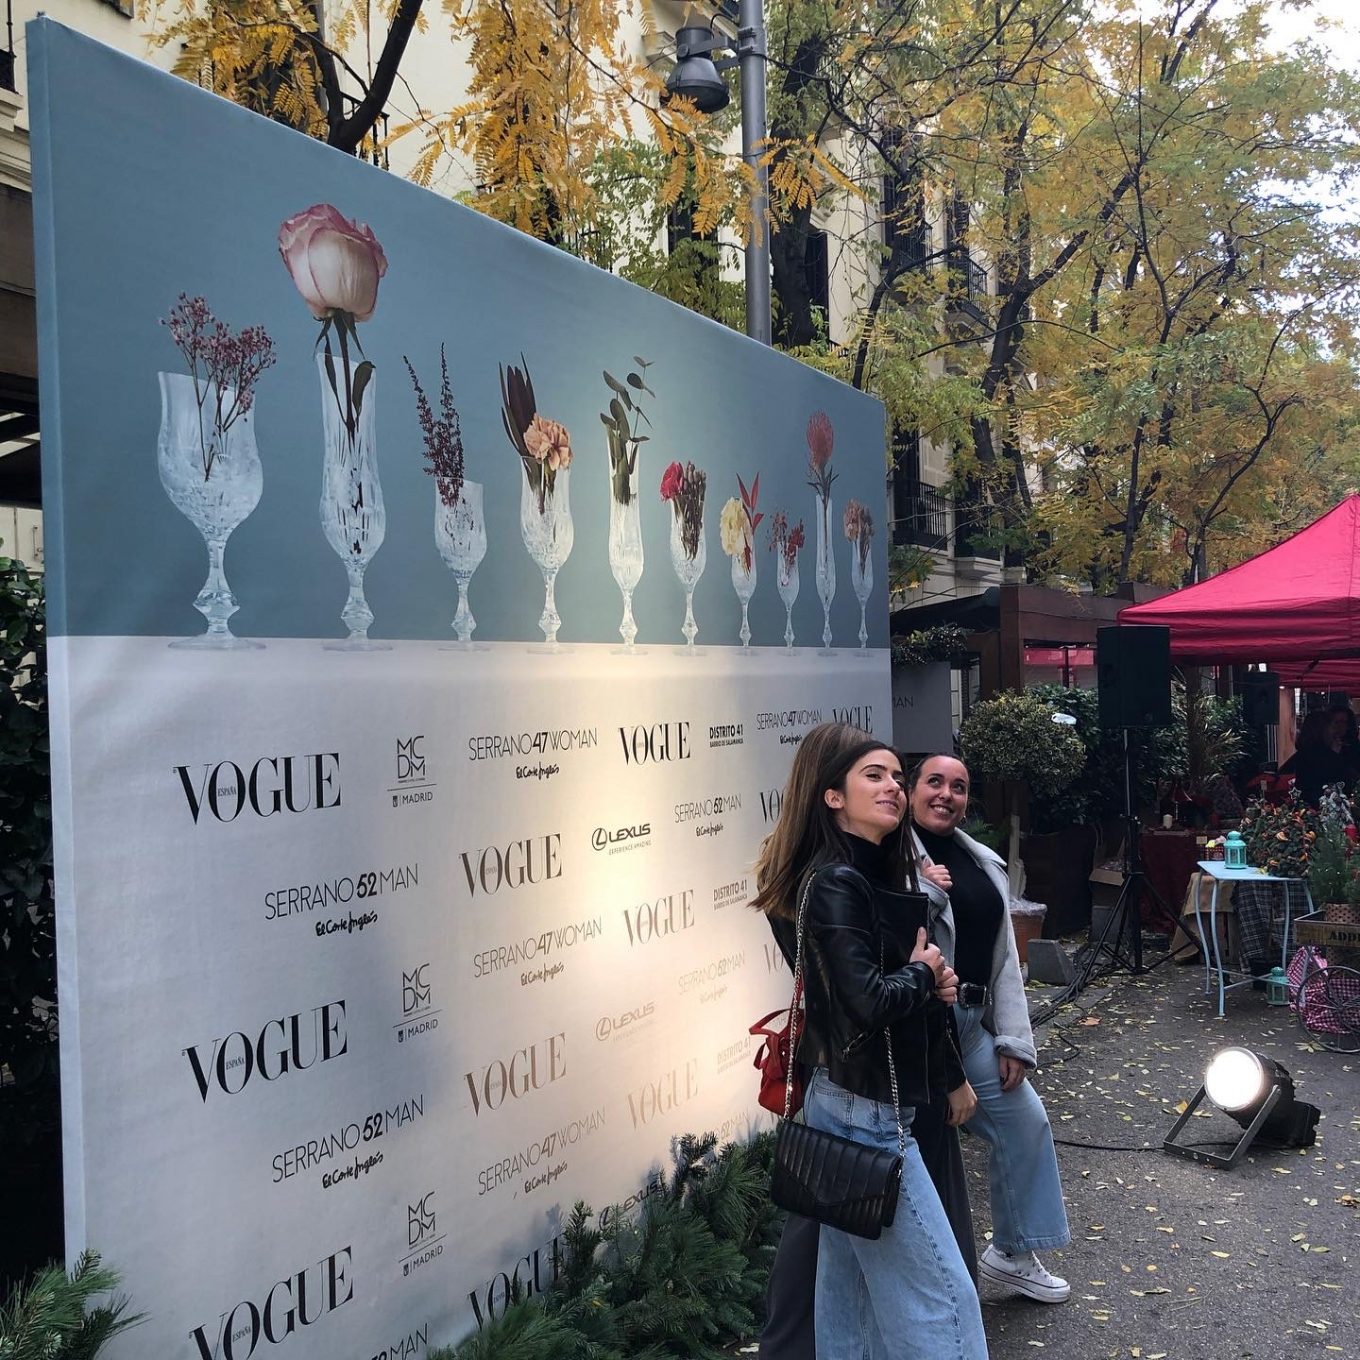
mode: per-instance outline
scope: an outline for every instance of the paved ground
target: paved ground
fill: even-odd
[[[1253,1360],[1360,1355],[1360,1056],[1332,1053],[1311,1042],[1288,1010],[1266,1006],[1264,995],[1241,989],[1229,994],[1226,1017],[1220,1022],[1202,991],[1202,969],[1167,965],[1140,979],[1121,975],[1091,987],[1042,1029],[1037,1087],[1045,1098],[1057,1138],[1073,1143],[1151,1149],[1119,1152],[1065,1145],[1058,1148],[1074,1241],[1045,1260],[1072,1283],[1072,1299],[1056,1308],[1007,1297],[984,1283],[983,1304],[992,1360]],[[1295,1079],[1298,1095],[1321,1108],[1317,1146],[1300,1153],[1255,1148],[1232,1172],[1169,1156],[1159,1149],[1181,1102],[1195,1093],[1211,1053],[1236,1042],[1283,1062]],[[979,1234],[989,1227],[984,1145],[964,1140]],[[1191,1119],[1181,1139],[1234,1138],[1241,1130],[1220,1113]]]
[[[1038,1032],[1042,1067],[1035,1079],[1053,1121],[1074,1239],[1069,1248],[1044,1254],[1048,1265],[1072,1283],[1072,1299],[1059,1307],[1008,1297],[984,1282],[982,1298],[991,1360],[1326,1360],[1360,1358],[1360,1060],[1315,1046],[1286,1009],[1268,1007],[1263,995],[1242,988],[1229,994],[1225,1020],[1218,1020],[1203,992],[1201,968],[1167,965],[1140,979],[1121,974],[1093,985]],[[1160,1148],[1176,1117],[1176,1105],[1192,1096],[1215,1049],[1240,1043],[1281,1061],[1294,1077],[1299,1096],[1322,1109],[1316,1146],[1300,1153],[1256,1148],[1230,1173],[1166,1154]],[[964,1139],[977,1231],[984,1237],[990,1224],[983,1144]],[[1239,1126],[1218,1113],[1191,1119],[1183,1140],[1236,1139]],[[731,1353],[750,1357],[756,1349],[748,1342]]]

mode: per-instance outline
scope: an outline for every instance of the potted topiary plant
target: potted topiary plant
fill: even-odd
[[[1057,709],[1033,694],[1007,692],[975,705],[960,732],[963,755],[975,777],[1018,785],[1028,796],[1032,822],[1021,852],[1027,875],[1026,893],[1049,908],[1049,930],[1064,930],[1084,920],[1089,908],[1089,860],[1095,833],[1087,833],[1089,843],[1074,856],[1071,842],[1073,819],[1084,805],[1083,798],[1066,799],[1086,765],[1086,746],[1071,725],[1053,721]],[[1062,807],[1070,809],[1050,823],[1049,810]],[[1032,917],[1019,924],[1026,928],[1034,926]]]

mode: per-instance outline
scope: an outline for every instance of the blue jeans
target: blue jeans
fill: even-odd
[[[964,1070],[979,1100],[975,1114],[965,1127],[991,1145],[989,1173],[994,1246],[1011,1254],[1065,1246],[1070,1240],[1051,1128],[1042,1101],[1027,1079],[1010,1092],[1002,1092],[997,1054],[992,1036],[983,1028],[981,1007],[955,1007]]]
[[[815,1301],[816,1354],[819,1360],[986,1360],[987,1349],[977,1294],[961,1257],[951,1227],[910,1132],[913,1109],[904,1106],[901,1116],[907,1135],[900,1194],[893,1224],[875,1241],[821,1226]],[[872,1146],[896,1150],[899,1136],[892,1106],[856,1095],[830,1082],[824,1069],[817,1069],[805,1093],[804,1112],[808,1125]]]

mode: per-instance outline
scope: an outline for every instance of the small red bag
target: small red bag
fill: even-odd
[[[759,1105],[781,1116],[785,1115],[790,1069],[792,1064],[792,1096],[788,1103],[787,1113],[790,1117],[801,1109],[803,1101],[803,1088],[794,1057],[803,1028],[804,1012],[800,1005],[801,979],[795,989],[791,1008],[773,1011],[751,1026],[748,1033],[764,1039],[754,1058],[753,1065],[760,1073]],[[771,1022],[782,1016],[785,1022],[779,1029],[771,1028]]]

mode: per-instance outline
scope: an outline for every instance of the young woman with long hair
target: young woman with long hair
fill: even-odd
[[[1008,916],[1009,884],[1001,857],[959,830],[967,811],[971,783],[965,764],[950,755],[927,757],[913,770],[910,783],[911,839],[925,892],[931,897],[938,941],[957,972],[958,988],[954,1011],[964,1067],[978,1102],[967,1128],[989,1144],[993,1237],[978,1263],[981,1277],[1041,1302],[1062,1303],[1070,1295],[1067,1281],[1050,1273],[1035,1252],[1064,1246],[1070,1238],[1050,1124],[1041,1100],[1026,1078],[1037,1060],[1017,951]]]
[[[900,1129],[911,1128],[914,1108],[943,1093],[954,1126],[969,1118],[976,1102],[950,1040],[947,1006],[955,999],[955,975],[911,912],[918,899],[906,897],[910,850],[904,827],[906,800],[901,762],[891,749],[852,727],[827,723],[808,732],[795,755],[777,824],[758,855],[756,907],[765,912],[787,958],[793,959],[800,906],[807,895],[802,926],[805,1024],[798,1057],[811,1074],[805,1090],[804,1115],[810,1125],[868,1145],[897,1151]],[[907,1134],[897,1214],[877,1241],[822,1226],[818,1238],[815,1298],[816,1354],[819,1360],[985,1360],[987,1352],[977,1294],[950,1224],[913,1136]]]

